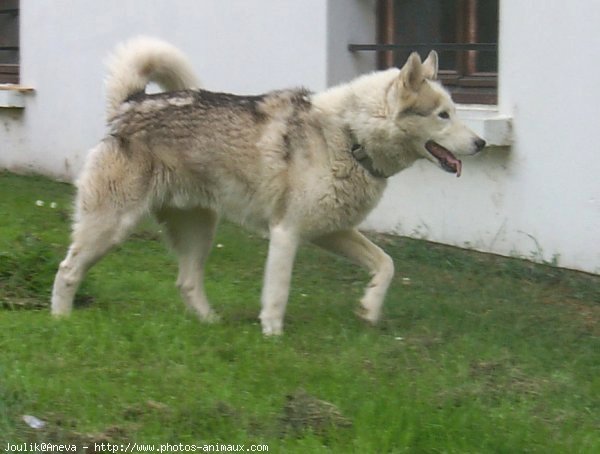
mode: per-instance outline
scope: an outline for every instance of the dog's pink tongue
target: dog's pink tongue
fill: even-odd
[[[442,168],[447,171],[452,173],[456,173],[457,177],[461,177],[462,167],[462,162],[458,159],[448,150],[433,140],[429,140],[425,145],[425,147],[429,153],[439,161]]]

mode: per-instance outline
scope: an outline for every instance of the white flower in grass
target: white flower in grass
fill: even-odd
[[[36,206],[41,207],[45,205],[45,202],[42,200],[38,200],[35,202]]]
[[[27,425],[33,429],[39,430],[44,428],[46,426],[46,422],[34,416],[30,415],[24,415],[23,414],[22,419]]]

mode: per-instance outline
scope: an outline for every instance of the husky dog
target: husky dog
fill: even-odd
[[[275,91],[256,96],[242,96],[201,90],[187,59],[179,50],[157,39],[138,37],[118,47],[110,61],[107,82],[107,135],[89,154],[79,181],[71,246],[56,275],[52,296],[52,315],[63,316],[70,314],[75,293],[87,270],[117,244],[121,243],[145,214],[153,214],[162,225],[180,263],[177,285],[185,302],[204,320],[211,321],[216,317],[207,300],[203,284],[204,266],[220,216],[267,233],[270,239],[262,293],[261,325],[264,335],[281,335],[295,254],[300,244],[307,241],[343,256],[369,270],[373,276],[360,303],[359,315],[373,324],[379,319],[383,301],[394,272],[393,259],[355,229],[380,200],[388,179],[420,159],[427,159],[445,171],[461,176],[461,161],[454,155],[471,155],[480,151],[486,143],[458,120],[452,99],[436,79],[438,63],[437,53],[431,52],[424,62],[413,52],[403,68],[375,72],[317,94],[301,89]],[[145,94],[145,86],[152,81],[164,88],[164,93]]]

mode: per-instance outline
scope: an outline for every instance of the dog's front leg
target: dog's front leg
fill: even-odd
[[[270,241],[262,294],[262,309],[259,317],[261,321],[263,334],[268,335],[278,335],[283,333],[283,320],[289,293],[293,264],[299,243],[299,239],[296,232],[284,226],[278,225],[270,228]]]
[[[313,240],[315,244],[327,250],[343,256],[367,269],[371,273],[372,278],[361,301],[361,306],[358,312],[359,316],[371,323],[376,323],[379,319],[385,296],[394,274],[394,263],[390,256],[355,229],[332,233]]]

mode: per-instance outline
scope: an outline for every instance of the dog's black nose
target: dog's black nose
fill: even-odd
[[[477,138],[474,143],[476,148],[478,152],[482,150],[485,146],[486,145],[486,141],[480,138]]]

